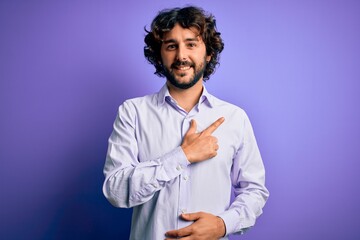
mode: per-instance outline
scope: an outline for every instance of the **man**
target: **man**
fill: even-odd
[[[145,38],[146,45],[144,49],[145,57],[155,66],[157,75],[166,77],[166,83],[158,93],[125,101],[120,107],[109,142],[107,157],[104,169],[105,179],[103,190],[105,196],[114,206],[128,208],[133,207],[132,227],[130,239],[173,239],[177,238],[190,239],[226,239],[229,234],[243,232],[255,224],[256,218],[262,213],[262,209],[268,197],[268,192],[264,185],[265,179],[265,171],[249,119],[242,109],[218,99],[207,92],[203,84],[213,72],[218,63],[219,55],[224,46],[220,34],[216,29],[215,20],[212,15],[206,15],[203,10],[195,7],[186,7],[161,11],[155,18]],[[232,186],[234,190],[235,198],[231,203]]]

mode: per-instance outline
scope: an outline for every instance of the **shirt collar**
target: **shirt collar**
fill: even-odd
[[[207,104],[209,107],[213,107],[214,105],[214,97],[209,93],[204,85],[203,86],[203,91],[201,95],[199,100],[198,105],[199,106],[203,104]],[[168,98],[173,99],[170,94],[167,86],[166,83],[165,83],[158,93],[157,95],[157,99],[158,105],[159,106],[164,104],[167,97]]]
[[[199,102],[199,106],[204,103],[208,105],[208,106],[212,108],[213,106],[214,108],[214,97],[209,93],[204,85],[203,86],[203,91],[201,96],[200,97]]]
[[[168,89],[166,84],[163,85],[163,86],[157,94],[157,98],[158,104],[159,106],[164,104],[165,100],[167,97],[171,97]]]

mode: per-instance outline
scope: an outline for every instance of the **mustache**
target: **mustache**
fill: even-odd
[[[171,68],[175,68],[181,66],[185,66],[194,67],[194,64],[188,61],[178,61],[180,60],[176,61],[171,65]]]

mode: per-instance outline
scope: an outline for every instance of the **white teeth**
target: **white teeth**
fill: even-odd
[[[187,70],[191,68],[188,66],[184,66],[186,67],[181,67],[178,69],[183,70]]]

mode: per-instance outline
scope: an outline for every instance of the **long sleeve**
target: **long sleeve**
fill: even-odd
[[[231,171],[231,178],[234,189],[235,198],[227,211],[219,215],[224,220],[226,227],[226,235],[234,233],[242,233],[254,225],[257,217],[262,214],[262,210],[267,200],[269,193],[265,186],[265,170],[252,128],[251,124],[245,113],[245,117],[243,125],[243,138],[242,143],[237,151],[233,160],[233,165]]]
[[[135,131],[137,119],[136,120],[136,113],[126,101],[119,108],[118,114],[114,123],[113,131],[109,139],[107,155],[104,170],[105,180],[103,186],[103,192],[105,196],[114,206],[127,208],[139,205],[148,201],[153,197],[155,193],[164,187],[167,182],[177,177],[186,168],[189,163],[180,146],[167,153],[155,159],[150,159],[139,162],[138,157],[139,149]]]

